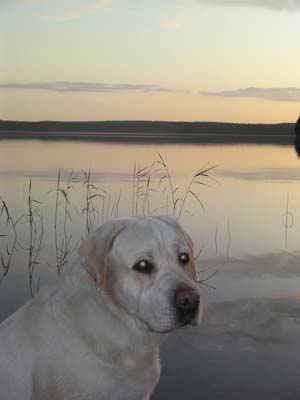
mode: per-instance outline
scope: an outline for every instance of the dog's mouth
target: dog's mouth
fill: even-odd
[[[174,320],[174,323],[168,327],[161,328],[153,328],[150,323],[147,322],[142,320],[137,320],[137,324],[142,328],[152,333],[159,334],[167,334],[172,332],[177,329],[182,328],[189,326],[198,326],[200,322],[201,316],[199,316],[197,311],[196,315],[194,314],[186,316],[182,319],[178,321]]]
[[[180,325],[174,321],[175,322],[169,325],[171,326],[165,327],[153,327],[151,323],[141,319],[136,319],[137,326],[138,326],[144,330],[154,334],[167,334],[171,332],[180,327]]]
[[[188,325],[194,326],[198,326],[200,323],[202,316],[202,307],[200,303],[199,305],[195,311],[189,314],[179,317],[179,328],[184,327]]]
[[[177,328],[177,326],[171,326],[167,328],[163,328],[161,329],[157,328],[153,328],[150,324],[144,321],[139,320],[138,325],[144,329],[145,330],[152,333],[157,334],[167,334],[171,332]]]
[[[180,329],[182,327],[186,327],[184,326],[190,325],[193,318],[191,317],[187,318],[185,320],[180,323],[179,324]]]
[[[198,324],[196,320],[198,319],[194,316],[196,315],[190,315],[192,316],[188,316],[179,322],[178,327],[180,328],[190,325],[197,326]]]
[[[197,306],[188,312],[179,312],[175,308],[171,308],[172,319],[170,314],[168,319],[163,321],[153,315],[153,321],[144,319],[139,316],[135,316],[136,323],[139,328],[145,331],[156,334],[167,334],[177,329],[182,328],[189,326],[198,326],[201,320],[202,314],[202,306],[200,302]]]

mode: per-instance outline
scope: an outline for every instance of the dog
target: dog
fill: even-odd
[[[0,325],[0,383],[2,400],[148,400],[159,379],[160,373],[159,347],[169,332],[189,324],[198,325],[201,318],[201,305],[194,262],[192,241],[173,217],[138,217],[107,221],[88,237],[81,245],[76,262],[54,285],[41,289],[35,297]]]

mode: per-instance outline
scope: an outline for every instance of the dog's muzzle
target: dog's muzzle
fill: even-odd
[[[180,325],[187,325],[195,318],[199,308],[200,302],[200,298],[199,294],[195,289],[188,287],[178,287],[175,292],[175,306],[178,317],[178,321]]]

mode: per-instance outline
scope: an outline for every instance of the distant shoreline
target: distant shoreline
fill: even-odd
[[[36,122],[4,121],[0,120],[0,139],[25,140],[58,140],[89,141],[149,143],[170,143],[174,142],[183,144],[196,143],[248,143],[293,144],[295,139],[294,128],[294,124],[287,123],[277,124],[245,124],[225,123],[203,122],[177,122],[155,121],[110,121],[88,122],[66,122],[46,121]]]
[[[202,134],[198,136],[185,134],[186,135],[165,135],[161,134],[157,135],[153,134],[143,135],[145,134],[119,133],[115,134],[109,133],[88,133],[44,132],[4,132],[0,132],[0,140],[28,140],[51,141],[81,141],[104,142],[133,143],[167,143],[194,144],[200,143],[205,144],[232,144],[237,143],[260,144],[267,144],[290,145],[294,143],[294,135],[268,135],[264,136],[256,135],[248,135],[212,134],[208,135]]]

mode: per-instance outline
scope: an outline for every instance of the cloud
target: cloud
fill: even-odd
[[[202,3],[212,5],[235,6],[258,7],[269,8],[277,10],[285,10],[292,11],[300,8],[300,0],[198,0],[199,3]]]
[[[250,88],[245,88],[233,90],[229,90],[213,92],[207,91],[199,91],[198,94],[205,96],[223,97],[230,98],[254,98],[273,101],[294,102],[300,102],[300,88],[293,87],[281,88],[266,88],[248,87]]]
[[[259,280],[265,276],[270,276],[278,278],[290,279],[300,278],[300,252],[277,251],[258,255],[245,255],[241,258],[232,258],[228,260],[226,257],[219,257],[216,270],[218,270],[212,284],[221,290],[220,286],[224,285],[224,280],[232,281],[233,279],[244,280],[249,284],[249,278]],[[209,259],[204,261],[208,265],[216,265],[216,259]],[[264,292],[268,295],[272,292],[272,285]],[[238,293],[239,288],[236,287]]]
[[[166,29],[177,29],[181,28],[184,24],[182,20],[178,19],[170,19],[165,21],[164,20],[161,24],[161,28],[162,27]]]
[[[281,183],[285,183],[300,182],[300,173],[299,168],[261,168],[259,169],[233,169],[235,170],[228,169],[218,170],[218,175],[221,176],[229,177],[241,180],[252,181],[274,182]]]
[[[79,82],[59,81],[57,82],[50,82],[28,83],[16,83],[12,82],[8,83],[0,83],[0,89],[20,89],[27,90],[25,89],[36,90],[43,90],[59,92],[99,92],[103,93],[124,92],[130,91],[147,93],[154,92],[163,92],[167,93],[174,92],[183,92],[166,87],[152,84],[128,84],[124,83],[118,84],[98,83],[94,82]]]
[[[255,349],[257,345],[277,344],[287,344],[292,351],[292,343],[295,343],[300,333],[300,328],[298,320],[299,310],[299,299],[289,296],[276,298],[248,298],[225,302],[220,302],[206,306],[201,332],[202,340],[198,340],[198,346],[203,347],[209,345],[217,345],[225,350],[229,345],[233,345],[241,350],[245,347]]]
[[[110,9],[113,4],[113,0],[98,0],[94,1],[86,1],[85,3],[81,2],[77,3],[77,4],[65,2],[55,3],[53,9],[58,11],[56,14],[46,15],[43,17],[47,20],[51,22],[64,22],[81,18],[81,17],[96,13]]]
[[[99,82],[83,82],[61,81],[57,81],[53,82],[33,82],[29,83],[9,82],[8,83],[0,82],[0,89],[4,89],[43,90],[59,92],[99,92],[106,93],[132,91],[148,93],[152,92],[181,93],[189,94],[191,92],[187,90],[179,90],[164,86],[152,84],[138,84],[118,83],[114,84]],[[215,92],[205,91],[199,91],[198,94],[204,96],[222,97],[231,98],[255,98],[273,101],[300,102],[300,88],[254,88],[250,88]]]
[[[88,0],[84,1],[82,0],[74,2],[65,0],[51,0],[0,0],[0,5],[13,6],[15,5],[22,6],[38,5],[40,10],[44,10],[39,15],[44,19],[51,22],[64,22],[81,18],[81,17],[86,16],[100,12],[105,11],[109,9],[115,4],[120,2],[123,0]]]
[[[0,6],[3,5],[7,5],[20,4],[24,4],[24,5],[33,3],[37,3],[39,1],[37,0],[0,0]]]
[[[276,297],[281,294],[288,295],[293,295],[296,293],[300,300],[299,288],[300,280],[300,252],[280,251],[263,254],[255,255],[247,255],[237,258],[222,256],[204,259],[198,270],[206,269],[206,274],[211,274],[217,272],[215,276],[206,282],[216,288],[214,295],[214,301],[224,301],[247,298]],[[202,275],[205,280],[205,275]]]
[[[57,170],[44,170],[40,171],[36,170],[8,170],[2,169],[0,172],[0,177],[11,178],[27,178],[42,179],[45,181],[57,181]],[[114,180],[121,181],[119,180],[125,181],[132,182],[132,173],[122,172],[101,172],[95,171],[91,173],[91,177],[95,180],[108,181],[110,182]],[[82,172],[73,170],[63,169],[61,172],[61,180],[66,179],[67,181],[72,171],[72,176],[77,179],[80,180],[82,176]]]
[[[95,1],[88,1],[84,3],[73,4],[73,3],[69,4],[65,4],[63,8],[64,12],[62,15],[57,15],[47,16],[46,18],[51,21],[58,22],[64,22],[70,20],[78,19],[85,16],[107,10],[112,6],[113,0],[99,0]]]

